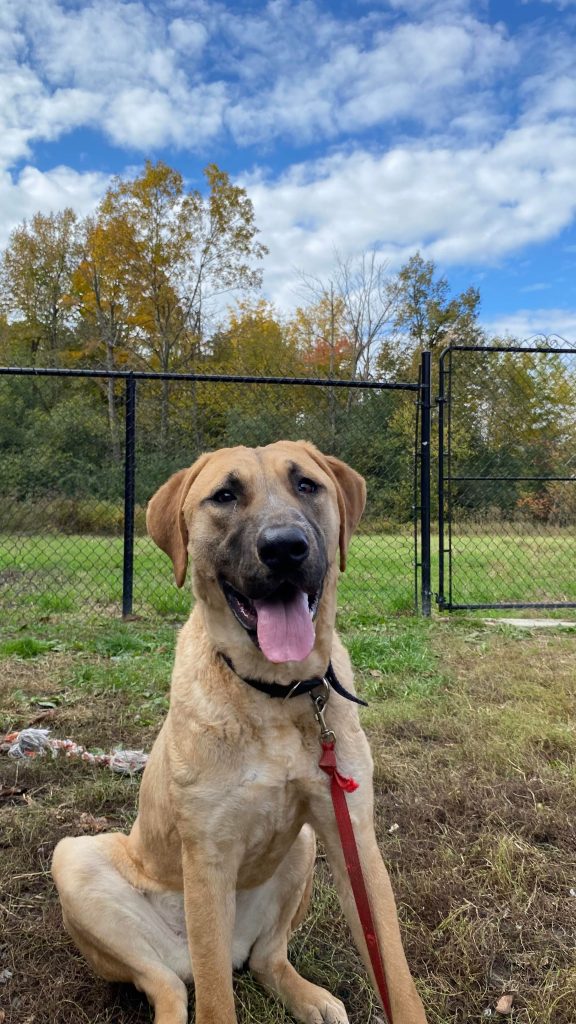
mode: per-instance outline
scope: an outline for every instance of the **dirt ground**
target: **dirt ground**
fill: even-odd
[[[432,679],[428,667],[422,668],[422,686],[413,694],[399,678],[386,695],[372,702],[365,721],[375,755],[378,833],[397,897],[407,955],[427,1008],[430,1024],[442,1024],[507,1019],[495,1009],[504,992],[513,995],[511,1019],[519,1024],[573,1024],[576,1019],[576,775],[576,637],[572,634],[521,635],[499,627],[435,623],[421,641],[438,668]],[[46,758],[20,764],[0,752],[0,1006],[9,1024],[143,1024],[152,1020],[148,1002],[131,987],[108,984],[94,977],[64,932],[48,868],[53,848],[60,836],[128,827],[135,813],[139,781],[76,762]],[[109,692],[90,683],[110,661],[102,655],[49,650],[27,659],[11,656],[0,660],[0,732],[33,724],[50,726],[56,736],[69,736],[92,749],[121,745],[149,749],[164,711],[151,697],[145,715],[129,690]],[[348,1007],[351,1024],[381,1021],[336,903],[325,862],[320,858],[313,910],[292,944],[292,959],[305,975],[335,991]],[[236,980],[239,1023],[279,1024],[290,1019],[244,975]],[[362,677],[368,690],[380,670],[365,670]]]

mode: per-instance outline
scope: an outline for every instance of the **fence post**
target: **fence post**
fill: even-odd
[[[132,614],[133,600],[134,527],[135,497],[135,452],[136,430],[136,382],[133,376],[127,376],[125,387],[125,444],[124,467],[124,527],[122,613],[124,618]]]
[[[421,608],[423,616],[430,617],[432,596],[431,587],[431,383],[431,351],[423,351],[421,355],[420,396],[421,409],[420,450],[420,497],[421,559]]]
[[[445,581],[445,531],[446,527],[445,514],[445,463],[447,454],[445,450],[445,411],[447,399],[446,392],[446,359],[450,350],[446,348],[441,354],[439,362],[439,378],[437,404],[438,408],[438,530],[439,537],[438,542],[439,561],[438,566],[438,587],[437,602],[440,610],[446,610]]]

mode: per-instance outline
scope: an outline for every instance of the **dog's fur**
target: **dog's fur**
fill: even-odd
[[[311,890],[316,832],[325,844],[343,909],[370,974],[371,970],[340,847],[327,777],[319,768],[319,736],[309,696],[275,700],[247,685],[240,676],[284,684],[324,674],[330,658],[340,681],[353,692],[351,663],[334,630],[338,560],[344,568],[349,539],[363,511],[365,483],[355,471],[304,442],[280,442],[260,449],[234,448],[203,455],[191,468],[175,474],[150,501],[147,524],[152,537],[172,558],[177,584],[183,585],[190,552],[196,605],[178,640],[168,715],[153,748],[142,780],[138,817],[129,836],[118,833],[62,839],[52,862],[67,929],[95,971],[108,980],[133,982],[154,1004],[156,1024],[186,1024],[188,1014],[186,982],[195,981],[196,1024],[236,1024],[231,969],[246,963],[260,983],[280,997],[296,1020],[311,1024],[346,1024],[347,1014],[340,1000],[298,975],[287,959],[287,940],[305,914]],[[424,1012],[406,964],[391,886],[373,832],[372,758],[354,704],[332,692],[326,713],[328,725],[336,733],[339,768],[361,784],[348,799],[385,964],[394,1024],[427,1024]],[[257,551],[262,530],[287,526],[304,532],[310,551],[294,578],[310,593],[323,575],[314,646],[305,660],[272,664],[233,614],[221,586],[223,578],[242,593],[257,597],[279,583]],[[232,661],[235,672],[222,661],[222,652]]]

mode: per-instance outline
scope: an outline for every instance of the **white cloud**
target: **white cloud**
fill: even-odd
[[[486,86],[495,75],[516,66],[519,56],[516,44],[505,36],[502,26],[490,26],[467,17],[456,22],[399,24],[373,33],[368,40],[342,37],[336,40],[322,57],[305,44],[294,66],[284,69],[281,61],[271,86],[264,82],[254,94],[242,95],[227,113],[227,121],[235,137],[243,143],[266,139],[279,132],[302,142],[319,134],[329,138],[389,124],[401,118],[413,123],[447,127],[455,117],[463,128],[466,115],[471,118],[468,127],[478,127],[483,106],[491,111],[492,103]],[[251,51],[248,47],[247,62],[251,62]]]
[[[528,96],[528,104],[524,118],[537,120],[560,114],[576,112],[576,74],[561,73],[557,66],[549,72],[532,78],[525,84],[523,92]]]
[[[548,337],[554,335],[564,339],[571,345],[576,345],[576,309],[556,308],[542,308],[518,310],[484,323],[485,327],[491,335],[524,339],[540,336]]]
[[[509,75],[519,60],[517,46],[500,25],[493,25],[448,7],[431,9],[426,21],[394,21],[389,12],[368,11],[360,17],[340,18],[316,3],[275,0],[253,15],[216,3],[190,2],[186,15],[173,17],[164,9],[136,1],[102,0],[72,6],[61,0],[5,0],[4,14],[0,13],[0,42],[5,35],[4,66],[5,158],[13,161],[29,154],[34,139],[52,139],[81,124],[103,129],[115,144],[144,151],[172,144],[202,151],[208,143],[228,130],[240,145],[288,137],[299,143],[372,129],[402,119],[418,124],[469,132],[481,130],[496,113],[488,87],[496,75]]]
[[[551,282],[541,281],[524,286],[520,289],[523,293],[528,293],[549,290],[552,286]]]
[[[18,175],[0,177],[0,211],[7,226],[36,210],[71,204],[82,213],[95,204],[108,179],[60,167],[43,174],[32,167],[36,141],[57,139],[78,126],[102,131],[114,145],[150,155],[170,146],[205,154],[212,142],[271,146],[280,139],[334,147],[322,160],[296,163],[274,178],[259,170],[243,178],[256,205],[256,219],[270,248],[267,279],[270,292],[285,305],[294,301],[287,289],[294,265],[316,274],[329,273],[335,246],[346,256],[375,245],[395,267],[417,249],[444,264],[494,262],[529,244],[549,239],[572,222],[576,207],[576,80],[565,28],[508,30],[486,19],[483,5],[462,0],[366,0],[347,19],[328,4],[305,0],[275,0],[246,9],[213,0],[172,0],[166,5],[136,0],[4,0],[0,5],[0,169],[27,159],[30,165]]]
[[[72,207],[81,217],[94,209],[109,183],[108,177],[95,172],[79,173],[68,167],[60,166],[44,173],[31,166],[26,166],[15,179],[7,172],[0,173],[0,248],[6,245],[11,230],[25,218],[30,218],[37,210],[46,213]]]
[[[491,262],[518,251],[523,245],[548,240],[571,222],[576,210],[573,169],[576,165],[576,124],[569,122],[512,128],[494,144],[454,148],[422,142],[394,148],[380,155],[360,150],[293,167],[275,181],[257,173],[243,180],[255,205],[256,217],[270,250],[267,266],[267,285],[273,296],[283,304],[290,304],[287,282],[295,265],[312,273],[329,273],[335,246],[346,256],[373,247],[379,248],[383,257],[396,267],[418,248],[426,255],[444,264]]]
[[[169,33],[171,42],[175,49],[189,55],[196,55],[200,53],[206,44],[208,38],[208,34],[207,30],[201,22],[184,18],[176,18],[169,24]]]
[[[121,3],[116,0],[85,4],[73,9],[58,0],[7,0],[7,6],[0,16],[0,40],[11,40],[11,47],[2,47],[2,68],[0,74],[0,160],[5,166],[30,155],[34,140],[55,139],[77,126],[101,127],[115,144],[144,151],[169,145],[201,147],[222,128],[223,84],[205,82],[197,76],[196,58],[201,52],[207,35],[204,27],[190,19],[176,19],[168,23],[141,3]]]

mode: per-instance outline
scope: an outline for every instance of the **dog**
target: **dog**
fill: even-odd
[[[184,585],[190,555],[196,602],[178,638],[168,714],[151,752],[141,783],[138,816],[129,835],[118,833],[63,838],[55,849],[52,868],[67,930],[94,970],[106,980],[134,983],[153,1003],[156,1024],[184,1024],[188,1019],[187,982],[194,982],[196,1024],[236,1024],[232,979],[234,967],[247,966],[260,984],[283,1001],[289,1014],[304,1024],[346,1024],[348,1018],[341,1000],[301,977],[287,959],[288,939],[304,918],[311,894],[316,833],[324,843],[344,912],[373,983],[374,977],[340,845],[327,776],[319,767],[319,736],[312,703],[295,683],[322,680],[330,663],[338,685],[325,708],[327,728],[335,734],[339,770],[360,784],[347,798],[386,972],[393,1024],[426,1024],[426,1017],[405,959],[390,881],[377,845],[373,824],[372,759],[358,718],[350,660],[335,631],[337,578],[344,567],[350,538],[363,512],[366,492],[363,478],[349,466],[306,442],[281,441],[259,448],[235,447],[204,454],[189,468],[174,474],[149,501],[147,531],[172,560],[177,586]]]

